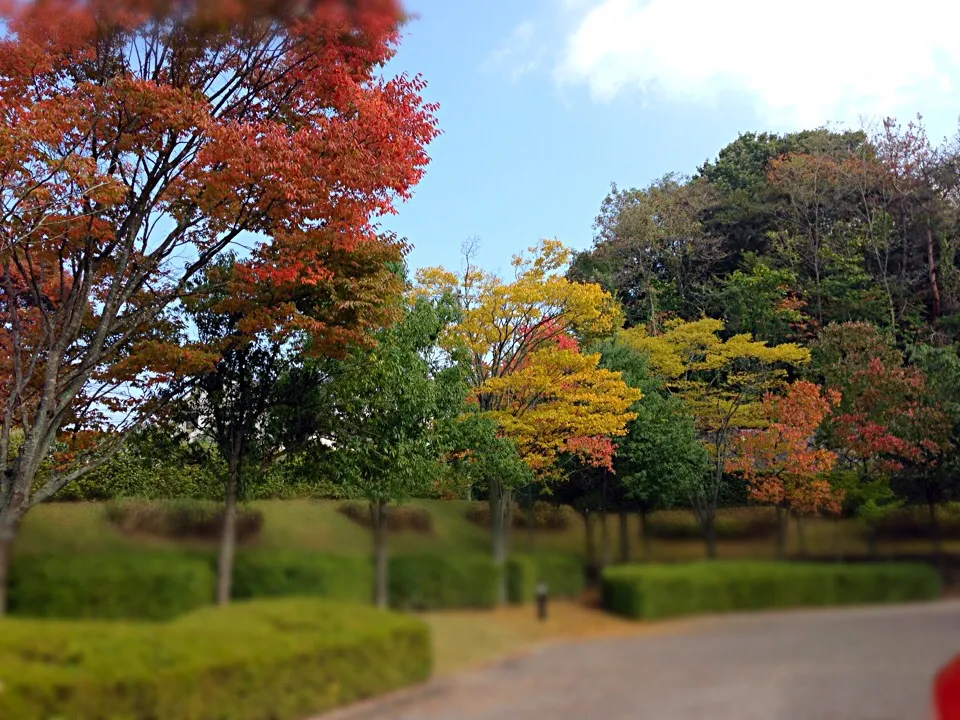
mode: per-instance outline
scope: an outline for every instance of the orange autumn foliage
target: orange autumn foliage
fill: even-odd
[[[815,437],[820,425],[841,400],[838,392],[830,390],[822,391],[818,385],[805,381],[794,381],[783,396],[769,394],[763,399],[761,413],[767,425],[761,429],[741,433],[737,440],[736,451],[728,463],[727,471],[742,474],[747,481],[751,498],[755,501],[793,510],[803,514],[814,514],[820,512],[839,513],[843,493],[832,488],[826,478],[837,459],[836,453],[816,446]]]

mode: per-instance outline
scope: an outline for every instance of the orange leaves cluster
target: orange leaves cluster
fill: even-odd
[[[762,416],[766,424],[764,428],[739,434],[735,453],[728,462],[727,471],[741,473],[747,479],[752,499],[809,514],[825,511],[839,513],[842,494],[832,489],[826,477],[838,458],[835,453],[816,446],[816,435],[823,422],[840,401],[839,393],[830,390],[822,391],[820,387],[807,381],[794,381],[783,396],[767,394],[762,402]]]

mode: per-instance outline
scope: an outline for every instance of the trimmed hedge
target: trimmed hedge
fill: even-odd
[[[105,519],[125,533],[139,533],[176,539],[193,538],[208,540],[218,539],[222,533],[225,514],[223,503],[195,500],[181,500],[169,502],[137,499],[125,499],[108,503],[104,509]],[[259,536],[264,520],[262,511],[248,506],[240,506],[237,513],[236,537],[238,542],[245,542]]]
[[[508,599],[512,603],[529,603],[535,600],[536,587],[538,580],[547,584],[549,598],[577,598],[582,594],[584,587],[584,568],[582,562],[575,556],[547,553],[534,555],[514,555],[509,557],[506,564],[506,572]]]
[[[10,610],[13,615],[38,617],[165,620],[212,602],[215,577],[208,561],[178,553],[151,552],[80,556],[26,556],[15,560],[11,569],[10,588]]]
[[[298,720],[344,704],[427,679],[432,665],[429,630],[415,619],[361,607],[314,599],[243,602],[223,609],[207,608],[162,625],[96,621],[78,622],[0,619],[0,718],[95,720],[142,720],[146,718],[176,718],[180,720]]]
[[[427,509],[420,507],[408,505],[387,508],[385,519],[385,526],[388,533],[412,532],[429,535],[433,533],[433,518]],[[372,521],[368,504],[360,502],[345,502],[338,507],[338,512],[357,524],[367,529],[372,529]]]
[[[389,598],[392,606],[403,609],[424,610],[455,608],[483,608],[495,606],[497,602],[499,571],[491,557],[479,554],[425,554],[415,555],[393,556],[389,558],[388,573]]]
[[[632,618],[651,619],[694,614],[756,609],[922,600],[936,598],[940,591],[940,580],[933,568],[920,564],[879,563],[871,565],[807,564],[790,564],[767,562],[702,562],[669,566],[621,566],[605,570],[603,577],[603,605],[609,611]]]
[[[341,600],[369,602],[372,596],[373,576],[372,564],[368,559],[361,557],[322,555],[305,551],[284,550],[280,551],[253,550],[239,552],[235,561],[233,580],[233,595],[237,598],[263,598],[289,596],[319,596]]]
[[[543,501],[536,501],[534,505],[534,526],[536,530],[548,532],[558,532],[568,529],[573,523],[576,518],[576,512],[568,505],[557,505]],[[467,508],[464,515],[467,521],[485,528],[490,528],[492,524],[489,502],[473,502]],[[527,508],[516,503],[511,503],[509,512],[512,527],[516,529],[528,529],[528,512]]]

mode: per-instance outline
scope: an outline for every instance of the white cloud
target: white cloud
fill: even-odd
[[[532,22],[526,21],[517,25],[507,37],[484,59],[479,68],[482,72],[489,73],[499,72],[505,74],[513,81],[519,80],[523,76],[539,68],[546,52],[542,47],[537,48],[535,44],[536,27]]]
[[[807,126],[830,121],[853,121],[862,115],[877,116],[931,109],[955,102],[960,83],[960,5],[953,0],[792,0],[595,0],[582,15],[567,40],[555,74],[560,83],[586,83],[595,100],[606,101],[625,91],[640,90],[650,95],[710,105],[723,92],[743,93],[752,99],[763,117],[772,123]]]

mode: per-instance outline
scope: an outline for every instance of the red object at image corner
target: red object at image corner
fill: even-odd
[[[934,720],[960,720],[960,655],[958,655],[939,671],[934,681]]]

